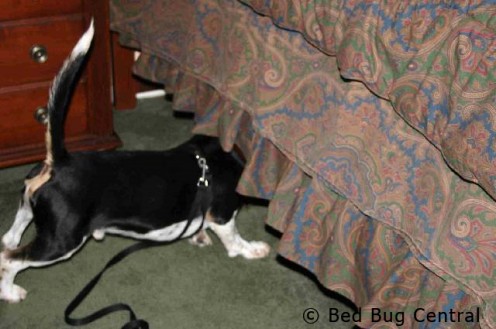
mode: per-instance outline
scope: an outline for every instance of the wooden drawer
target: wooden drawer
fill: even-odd
[[[80,83],[73,98],[65,126],[67,150],[77,151],[115,148],[120,145],[119,139],[113,131],[111,105],[111,74],[109,30],[109,1],[102,0],[0,0],[0,168],[44,159],[46,153],[44,140],[45,126],[35,120],[34,113],[38,107],[46,105],[50,83],[82,33],[88,26],[93,17],[95,25],[95,36],[93,40],[91,53],[85,66]],[[31,47],[42,44],[47,50],[47,61],[41,63],[34,60],[30,53]]]
[[[82,0],[66,0],[62,1],[58,0],[0,0],[0,21],[14,20],[41,17],[54,16],[54,12],[58,16],[82,12]]]
[[[46,106],[48,95],[49,83],[42,83],[26,86],[21,89],[4,92],[0,92],[0,126],[0,149],[12,148],[27,144],[43,144],[44,140],[45,126],[37,121],[34,116],[36,109],[41,106]],[[76,136],[87,131],[87,109],[86,82],[82,82],[77,88],[74,95],[65,125],[66,137]]]
[[[36,82],[51,80],[58,71],[61,66],[63,61],[79,38],[83,30],[83,23],[81,15],[74,15],[58,19],[22,21],[12,23],[0,23],[0,88],[4,87]],[[31,50],[34,45],[39,45],[45,47],[47,54],[47,60],[42,63],[35,61],[31,56]]]

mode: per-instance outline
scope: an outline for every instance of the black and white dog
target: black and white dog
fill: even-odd
[[[248,242],[241,238],[235,226],[235,217],[241,201],[235,190],[242,168],[241,164],[230,154],[222,150],[217,139],[204,136],[196,136],[176,148],[162,152],[134,151],[84,152],[69,154],[64,147],[64,120],[72,92],[78,80],[78,73],[84,61],[92,40],[94,32],[93,23],[81,38],[53,82],[49,95],[46,140],[47,152],[45,160],[32,169],[26,178],[21,200],[13,225],[3,237],[4,250],[0,254],[0,299],[14,303],[19,302],[26,297],[26,290],[13,283],[17,273],[29,267],[42,267],[70,258],[91,236],[99,241],[106,233],[141,239],[157,241],[169,241],[175,239],[186,227],[187,219],[193,220],[183,236],[192,236],[189,241],[200,246],[212,244],[205,228],[211,228],[222,241],[230,257],[240,255],[249,259],[267,257],[270,247],[264,242]],[[207,169],[209,174],[208,203],[205,217],[196,203],[197,183],[203,183]],[[31,221],[36,225],[36,237],[28,244],[19,248],[21,236]]]

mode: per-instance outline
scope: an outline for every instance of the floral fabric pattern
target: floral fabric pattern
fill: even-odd
[[[279,248],[280,254],[312,271],[325,286],[344,295],[366,310],[376,306],[386,311],[412,313],[416,308],[428,305],[430,311],[439,312],[480,310],[484,318],[480,323],[430,323],[435,328],[496,327],[496,206],[493,192],[492,139],[495,132],[490,114],[494,112],[495,9],[487,1],[455,3],[336,1],[237,1],[233,0],[145,1],[140,2],[112,0],[112,29],[120,33],[122,42],[143,52],[134,69],[138,75],[164,84],[167,91],[175,94],[175,109],[196,112],[196,132],[220,137],[225,150],[238,146],[248,162],[237,190],[241,193],[270,200],[267,223],[283,233]],[[365,327],[394,327],[389,323],[372,323],[365,318],[358,325]],[[409,316],[407,327],[427,327]]]

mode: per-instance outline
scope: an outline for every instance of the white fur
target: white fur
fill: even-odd
[[[131,231],[126,231],[111,227],[99,229],[93,232],[93,236],[96,240],[100,240],[104,238],[105,233],[113,234],[136,239],[143,240],[148,240],[164,242],[165,241],[170,241],[176,239],[182,232],[187,224],[187,220],[171,225],[167,227],[156,230],[150,231],[146,233],[138,233]],[[191,235],[200,229],[200,225],[202,225],[202,217],[198,217],[193,219],[190,225],[184,235],[187,236]]]
[[[206,232],[206,228],[211,228],[219,238],[227,250],[229,257],[235,257],[240,255],[248,259],[254,259],[266,257],[270,251],[270,247],[267,243],[259,241],[252,241],[248,242],[241,237],[235,225],[236,210],[228,223],[222,225],[211,222],[204,221],[201,231],[189,239],[190,243],[201,247],[211,245],[212,241]],[[101,240],[106,233],[128,237],[141,240],[166,241],[170,241],[178,237],[184,229],[187,222],[186,220],[167,227],[141,234],[131,231],[126,231],[111,227],[99,229],[93,232],[93,237],[97,240]],[[201,221],[201,217],[196,217],[192,222],[184,236],[189,236],[200,229]]]
[[[73,49],[71,55],[71,59],[73,59],[81,55],[82,55],[86,54],[90,47],[94,34],[94,20],[92,19],[89,27],[83,35],[79,40],[75,47]]]
[[[22,235],[27,227],[33,219],[33,214],[27,193],[24,194],[23,200],[20,204],[17,212],[15,218],[14,222],[8,232],[3,235],[2,241],[3,245],[8,249],[13,249],[17,248],[20,242]]]
[[[221,225],[214,223],[209,223],[209,226],[217,235],[226,248],[229,257],[235,257],[240,255],[247,259],[254,259],[266,257],[270,251],[270,247],[267,243],[259,241],[251,241],[249,242],[243,239],[239,234],[235,225],[235,218],[237,214],[237,210],[227,224]]]
[[[57,259],[50,261],[36,261],[9,259],[6,255],[7,251],[0,253],[0,273],[2,273],[0,284],[0,300],[4,300],[10,303],[17,303],[25,299],[27,294],[26,290],[14,283],[14,279],[19,272],[30,267],[44,267],[70,258],[77,251],[82,247],[87,239],[87,237],[85,237],[79,246],[74,249],[73,250]]]
[[[201,217],[194,218],[185,234],[186,237],[201,229],[199,233],[191,238],[190,242],[198,244],[195,238],[200,238],[202,242],[201,246],[208,245],[212,243],[205,231],[207,227],[211,228],[218,236],[228,252],[229,257],[235,257],[240,255],[247,259],[254,259],[266,257],[270,251],[269,245],[264,242],[258,241],[254,241],[248,242],[241,237],[236,229],[235,222],[236,211],[228,223],[221,225],[212,222],[202,221]],[[27,292],[21,287],[13,283],[14,279],[19,272],[29,267],[41,267],[50,265],[70,258],[75,252],[81,248],[87,239],[86,236],[79,246],[63,256],[55,260],[49,261],[34,261],[11,259],[7,257],[8,251],[0,252],[0,272],[2,275],[0,282],[0,300],[4,300],[11,303],[17,303],[25,299]],[[186,220],[167,227],[142,234],[130,231],[125,231],[114,228],[107,228],[96,230],[92,233],[95,239],[103,239],[105,233],[114,234],[138,239],[142,239],[158,241],[169,241],[178,237],[184,229],[187,223]],[[23,231],[32,217],[31,207],[20,206],[14,225],[4,237],[4,243],[13,246],[17,246]],[[25,201],[24,205],[29,204]]]
[[[18,210],[13,224],[9,231],[3,236],[2,241],[6,248],[0,255],[0,299],[15,303],[22,301],[26,296],[26,291],[14,283],[14,279],[19,272],[30,267],[44,267],[68,259],[83,246],[88,237],[84,237],[80,245],[57,259],[49,261],[35,261],[11,258],[11,250],[16,249],[20,242],[23,233],[33,218],[33,213],[29,200],[29,188],[34,186],[34,190],[49,179],[52,162],[50,124],[48,124],[47,133],[47,156],[43,173],[33,181],[27,181],[24,199]],[[270,248],[266,243],[254,241],[248,242],[241,238],[235,226],[236,211],[231,220],[222,226],[211,222],[203,221],[201,217],[194,218],[184,235],[189,236],[198,230],[203,230],[190,240],[202,245],[208,245],[212,242],[204,230],[209,226],[217,234],[227,250],[230,257],[234,257],[240,255],[248,259],[261,258],[268,255]],[[99,240],[103,239],[106,233],[120,235],[137,239],[142,239],[158,241],[170,241],[180,237],[188,222],[186,220],[167,227],[141,234],[136,232],[120,230],[114,227],[98,229],[91,233],[95,239]],[[89,50],[94,34],[94,24],[92,20],[89,28],[80,39],[71,54],[69,59],[65,61],[63,68],[55,78],[50,91],[49,102],[49,108],[53,111],[54,96],[60,88],[61,79],[76,58],[83,55]]]
[[[72,51],[70,57],[65,60],[59,72],[54,79],[50,90],[48,104],[49,108],[53,108],[54,94],[55,96],[56,91],[60,89],[60,79],[63,72],[65,72],[72,62],[79,56],[86,54],[90,47],[94,34],[94,22],[92,18],[89,28],[86,31],[81,37]],[[47,158],[51,158],[50,151],[48,152]],[[49,123],[47,129],[48,132],[50,130]],[[51,143],[49,137],[46,141]]]

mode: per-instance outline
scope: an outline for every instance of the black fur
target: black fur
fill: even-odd
[[[220,225],[226,223],[240,206],[240,199],[235,190],[243,167],[231,154],[224,152],[216,138],[204,136],[196,136],[174,149],[162,152],[128,151],[85,152],[70,154],[65,149],[63,127],[71,96],[84,63],[88,47],[75,47],[85,52],[73,51],[54,80],[50,93],[48,105],[49,114],[48,129],[47,159],[38,165],[28,174],[27,179],[49,172],[50,178],[29,197],[37,232],[35,239],[26,247],[13,251],[12,255],[35,261],[49,261],[63,256],[80,245],[84,237],[89,237],[94,230],[110,227],[142,234],[186,220],[192,208],[198,207],[194,203],[198,180],[202,173],[195,156],[200,153],[205,158],[210,169],[211,179],[209,211]],[[92,26],[86,34],[92,36]],[[49,161],[50,155],[54,161]]]
[[[184,233],[191,234],[203,224],[202,229],[211,228],[223,243],[230,257],[241,255],[247,259],[261,258],[268,255],[270,248],[266,243],[259,241],[246,242],[236,230],[234,216],[241,203],[235,189],[243,169],[241,162],[231,154],[223,151],[217,138],[203,136],[195,136],[185,143],[173,149],[161,152],[141,151],[115,151],[67,153],[64,144],[63,124],[70,100],[93,35],[93,24],[80,40],[54,81],[49,98],[49,117],[46,137],[47,145],[47,155],[44,161],[31,170],[26,179],[21,204],[11,229],[2,238],[4,248],[0,255],[0,298],[9,302],[18,302],[26,298],[26,290],[13,283],[18,271],[34,266],[45,266],[70,257],[91,236],[98,240],[108,233],[158,241],[175,240],[182,231],[175,223],[184,222],[190,219],[197,223]],[[199,179],[203,175],[197,156],[205,160],[209,169],[208,174],[209,186],[202,195],[200,203],[196,197]],[[34,240],[25,246],[18,247],[23,232],[31,220],[35,222],[36,232]],[[201,246],[211,244],[211,239],[202,231],[190,241]],[[199,220],[206,213],[207,222]]]
[[[30,200],[37,231],[37,235],[30,248],[26,248],[24,256],[31,260],[47,261],[60,257],[80,244],[84,236],[90,236],[95,229],[111,227],[142,233],[166,227],[186,219],[190,213],[196,193],[198,179],[202,174],[194,154],[199,153],[205,157],[210,168],[212,201],[210,211],[219,224],[224,224],[241,205],[240,198],[235,191],[236,186],[242,171],[242,166],[233,156],[223,151],[216,138],[203,136],[195,136],[187,142],[171,150],[162,152],[137,151],[105,152],[88,152],[68,154],[63,162],[54,164],[51,179],[37,190]],[[38,175],[42,167],[41,163],[31,171],[28,178]]]

